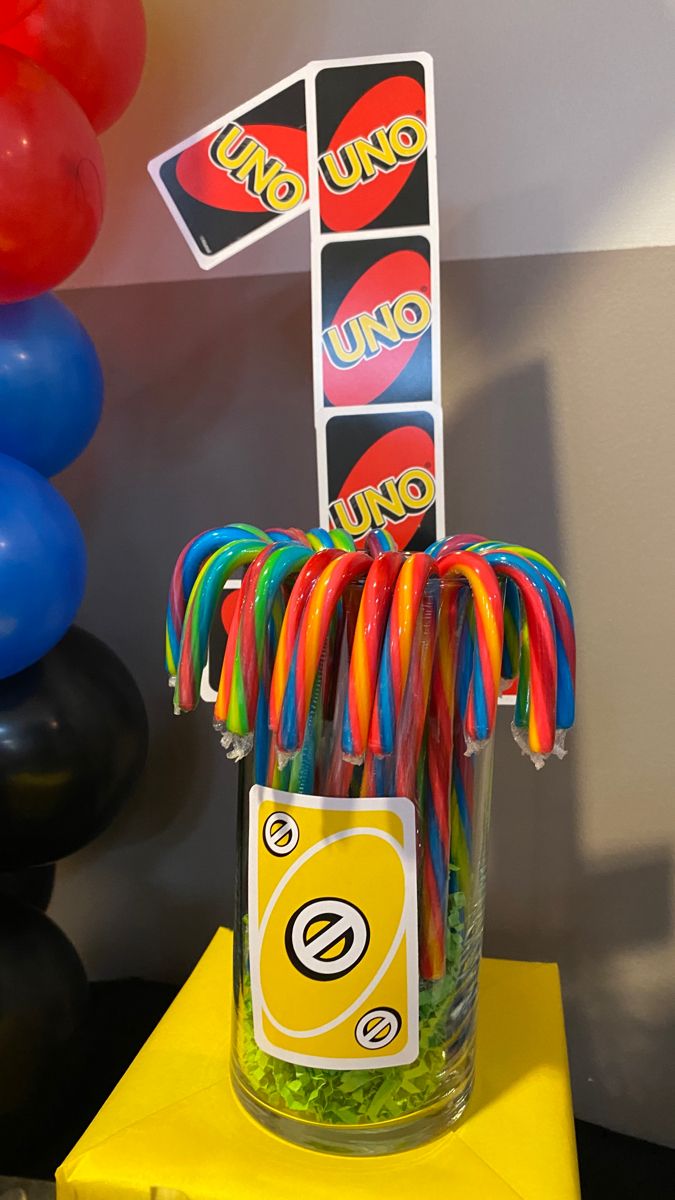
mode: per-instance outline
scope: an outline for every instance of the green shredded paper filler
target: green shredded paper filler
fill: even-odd
[[[446,973],[439,982],[421,984],[419,996],[419,1056],[413,1063],[406,1066],[357,1070],[330,1070],[291,1064],[271,1056],[259,1048],[254,1039],[252,1004],[247,951],[240,1002],[244,1008],[239,1023],[239,1060],[250,1090],[261,1102],[307,1121],[329,1124],[355,1125],[391,1120],[423,1109],[437,1101],[448,1049],[449,1013],[456,995],[464,942],[464,896],[460,891],[450,894],[448,912]]]

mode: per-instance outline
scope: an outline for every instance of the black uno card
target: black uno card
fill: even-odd
[[[440,411],[414,408],[398,411],[375,409],[369,412],[325,413],[318,429],[322,522],[345,529],[360,545],[371,529],[384,529],[390,532],[401,549],[424,550],[441,534],[443,515],[442,458],[442,419]]]
[[[361,406],[372,403],[433,403],[432,330],[434,320],[429,239],[420,235],[390,238],[326,241],[320,249],[322,325],[315,352],[320,353],[323,405],[330,407]]]
[[[307,138],[304,73],[300,72],[151,161],[148,168],[199,264],[207,270],[305,209],[308,204]]]
[[[430,103],[430,59],[425,54],[402,59],[338,65],[319,64],[315,79],[317,145],[315,149],[322,232],[338,232],[418,226],[430,223],[429,162],[435,160],[428,119]]]

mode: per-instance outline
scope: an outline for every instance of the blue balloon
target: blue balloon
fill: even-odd
[[[54,295],[46,294],[31,300],[0,306],[0,451],[30,465],[47,477],[57,473],[79,456],[95,431],[100,417],[103,393],[103,378],[97,354],[90,337],[75,316]]]
[[[83,596],[86,576],[86,552],[81,530],[71,509],[51,484],[31,468],[0,453],[0,679],[15,674],[39,659],[61,639],[73,621]]]

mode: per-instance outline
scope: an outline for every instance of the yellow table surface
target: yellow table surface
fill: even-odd
[[[390,1200],[453,1198],[461,1200],[567,1200],[580,1197],[558,970],[555,965],[484,960],[481,967],[476,1088],[465,1117],[451,1133],[421,1148],[386,1157],[351,1159],[302,1150],[264,1131],[238,1106],[229,1078],[232,934],[221,928],[173,1004],[99,1113],[57,1173],[58,1200],[255,1200],[311,1200],[383,1198]]]

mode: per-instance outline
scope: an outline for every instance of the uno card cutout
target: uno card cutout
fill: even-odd
[[[283,1060],[302,1065],[341,1069],[403,1065],[414,1061],[418,1053],[418,993],[415,811],[411,799],[346,799],[296,795],[255,785],[250,792],[249,874],[249,947],[255,1040],[261,1049]]]
[[[152,161],[149,170],[201,267],[210,268],[307,208],[311,190],[312,290],[315,407],[320,410],[317,437],[321,521],[349,529],[360,542],[370,529],[389,528],[401,548],[421,549],[443,534],[444,521],[436,156],[432,61],[428,54],[410,54],[313,63]]]
[[[434,403],[437,393],[434,367],[439,336],[437,311],[437,284],[429,236],[416,236],[339,240],[322,239],[319,262],[321,298],[321,329],[315,333],[320,362],[320,402],[329,407],[362,406],[372,403]]]
[[[152,160],[147,167],[199,265],[208,270],[303,212],[309,206],[304,72],[298,72]]]
[[[386,529],[395,539],[400,549],[422,550],[443,535],[444,498],[442,469],[443,455],[441,410],[420,405],[415,407],[355,409],[348,412],[324,412],[318,417],[317,434],[321,522],[324,526],[344,528],[360,545],[371,529]]]
[[[316,141],[310,151],[312,184],[318,196],[320,232],[348,232],[430,225],[434,204],[435,147],[431,63],[429,55],[411,55],[393,59],[389,57],[312,64],[310,82]]]

